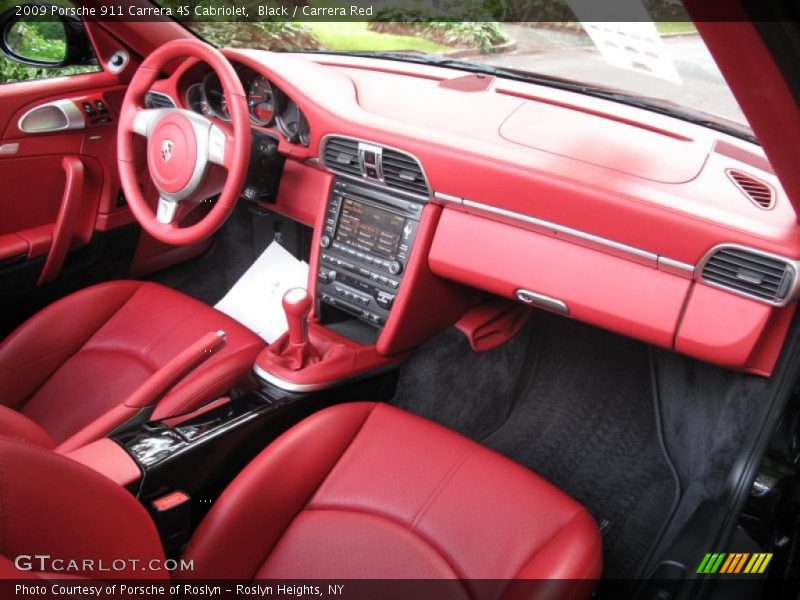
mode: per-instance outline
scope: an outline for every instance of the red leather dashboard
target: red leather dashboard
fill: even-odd
[[[570,316],[711,362],[764,375],[771,373],[795,306],[777,307],[698,282],[695,272],[711,249],[721,244],[734,244],[794,261],[800,258],[800,233],[794,211],[760,148],[741,139],[667,116],[597,98],[528,83],[495,79],[487,86],[471,85],[471,77],[449,69],[355,57],[281,54],[252,50],[227,50],[227,56],[265,75],[301,107],[310,125],[311,139],[308,148],[281,140],[279,150],[288,156],[288,182],[282,184],[277,210],[309,224],[322,209],[330,179],[309,176],[319,168],[320,143],[327,134],[348,136],[400,149],[419,158],[437,203],[444,206],[428,251],[430,274],[512,299],[520,288],[564,302]],[[759,208],[731,179],[730,169],[748,174],[772,191],[770,209]],[[180,100],[197,63],[188,61],[169,78],[157,82],[156,89]],[[422,306],[385,330],[378,347],[394,349],[393,337],[429,318]],[[412,277],[403,286],[416,284]]]

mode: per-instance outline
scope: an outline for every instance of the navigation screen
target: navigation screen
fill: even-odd
[[[374,255],[389,259],[395,258],[401,237],[404,224],[404,218],[383,210],[379,209],[345,197],[340,214],[336,240]]]

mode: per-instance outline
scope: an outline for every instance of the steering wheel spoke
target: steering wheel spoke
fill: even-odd
[[[157,207],[156,216],[158,222],[167,225],[173,223],[177,215],[179,206],[179,202],[162,196],[159,198]]]
[[[142,109],[137,112],[132,123],[132,130],[137,134],[145,137],[149,136],[152,127],[159,117],[163,115],[168,109]]]
[[[229,167],[229,161],[227,149],[229,137],[228,133],[216,124],[212,124],[208,133],[208,158],[210,162],[227,168]]]

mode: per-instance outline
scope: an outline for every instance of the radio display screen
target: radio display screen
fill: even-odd
[[[340,213],[336,235],[336,240],[352,247],[386,259],[395,259],[400,241],[405,221],[403,217],[349,198],[345,198]]]

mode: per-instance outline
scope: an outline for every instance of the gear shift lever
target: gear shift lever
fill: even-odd
[[[288,290],[283,296],[282,303],[288,324],[289,340],[292,345],[304,345],[309,342],[308,329],[308,318],[312,305],[312,300],[310,295],[306,289],[299,287]]]
[[[330,370],[342,369],[347,370],[355,364],[356,350],[329,334],[319,323],[309,323],[308,319],[312,306],[312,297],[306,289],[298,287],[290,289],[284,294],[282,302],[288,326],[288,331],[262,351],[256,360],[256,372],[261,373],[269,382],[269,374],[285,381],[304,381],[304,373],[309,377],[328,381]]]

